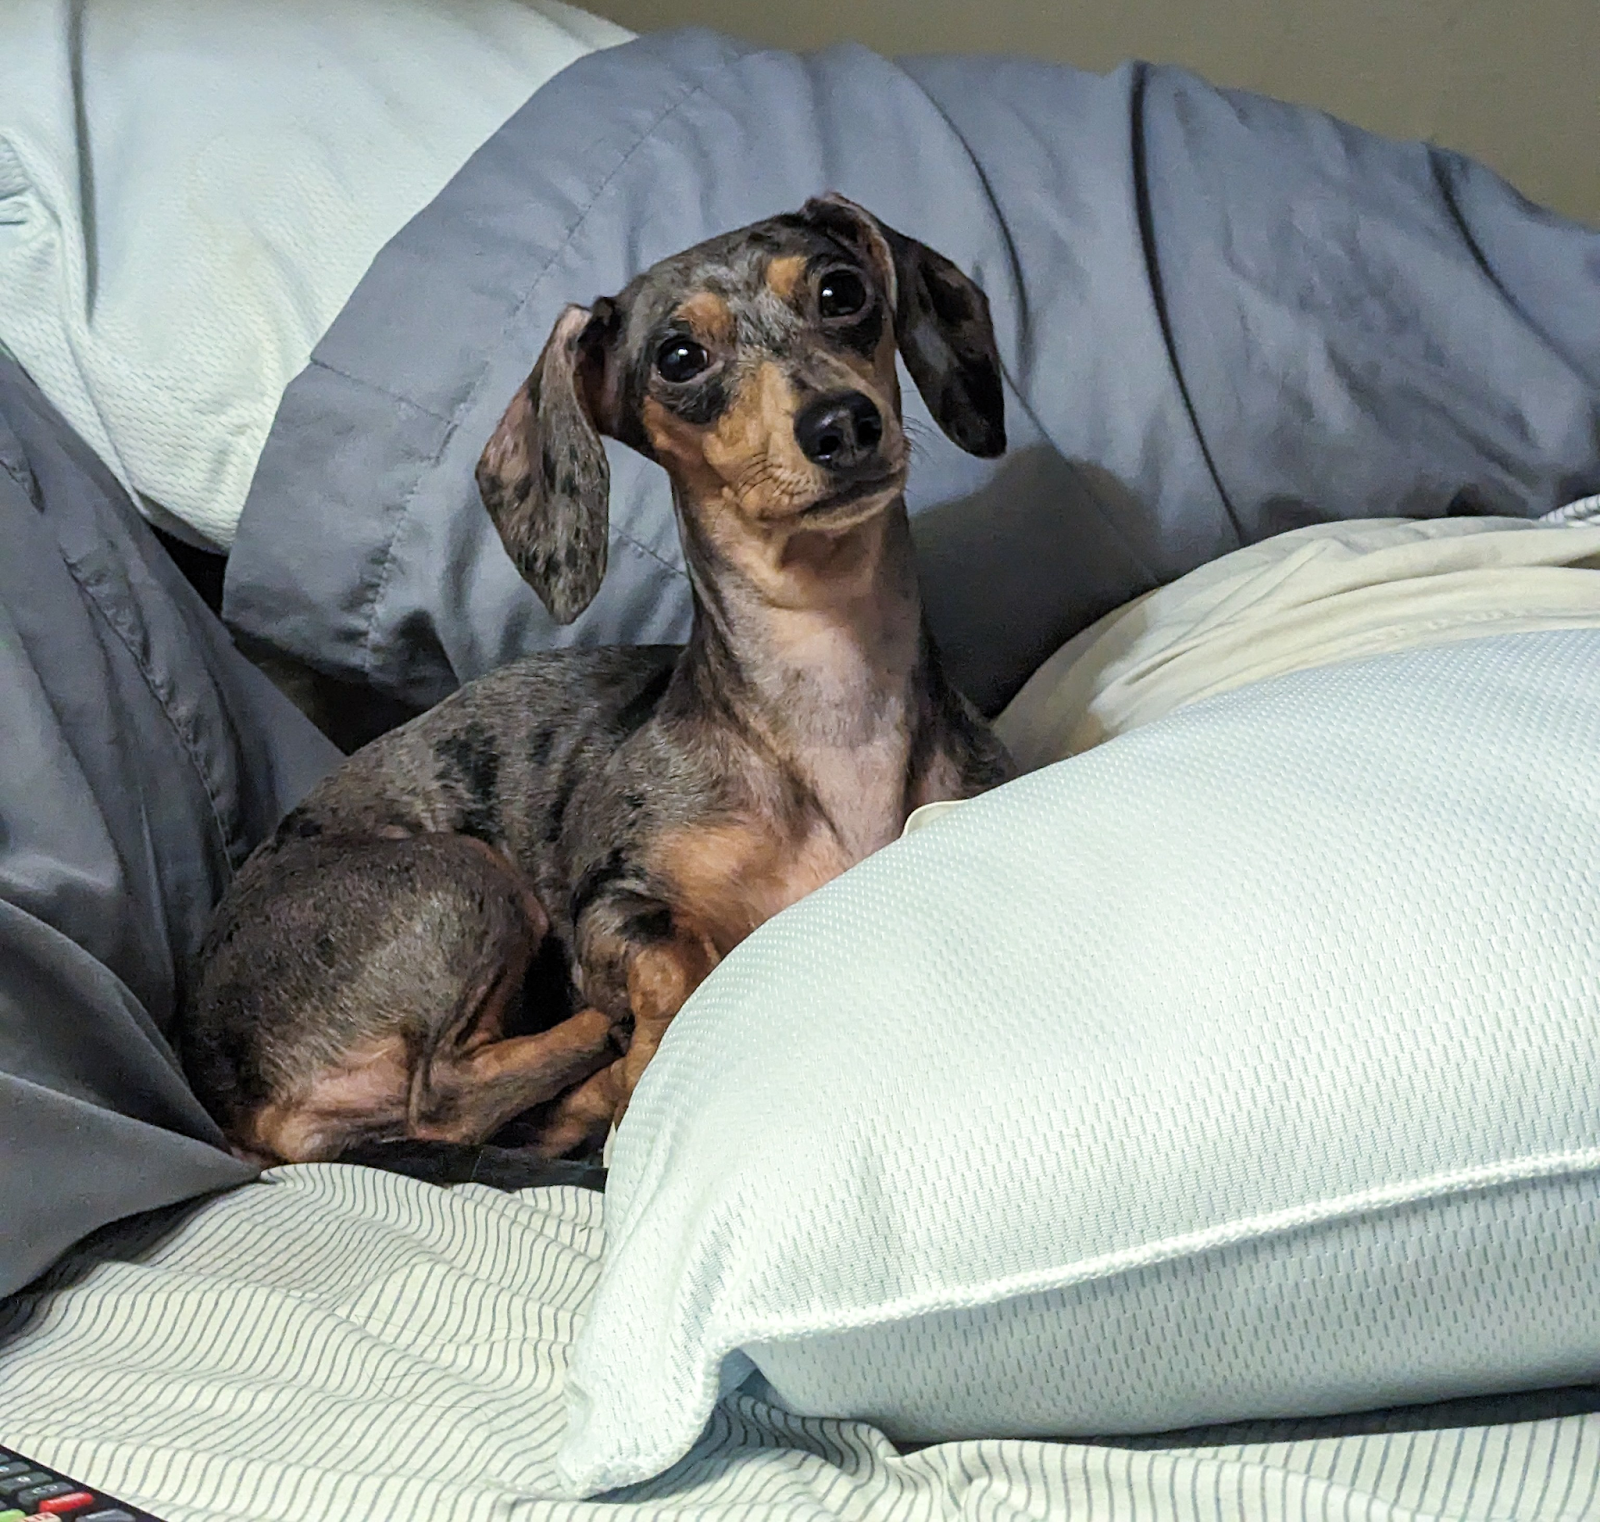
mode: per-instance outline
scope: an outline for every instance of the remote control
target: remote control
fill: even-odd
[[[121,1522],[160,1522],[149,1513],[120,1501],[0,1445],[0,1522]]]

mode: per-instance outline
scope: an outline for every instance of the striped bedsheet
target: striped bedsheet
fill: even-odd
[[[29,1291],[0,1305],[0,1441],[176,1522],[329,1522],[723,1518],[848,1519],[1062,1518],[1077,1522],[1273,1519],[1380,1522],[1439,1519],[1600,1517],[1600,1415],[1559,1415],[1560,1400],[1501,1408],[1530,1420],[1413,1431],[1402,1413],[1359,1435],[1315,1436],[1316,1424],[1229,1433],[1229,1443],[1190,1447],[1003,1441],[949,1443],[903,1455],[867,1424],[793,1418],[740,1393],[724,1403],[693,1453],[661,1479],[595,1502],[552,1500],[551,1467],[563,1421],[562,1386],[567,1350],[599,1271],[603,1199],[565,1187],[502,1195],[473,1185],[447,1190],[364,1169],[323,1165],[282,1169],[200,1206],[107,1229]]]

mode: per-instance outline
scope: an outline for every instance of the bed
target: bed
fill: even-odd
[[[385,1173],[323,1165],[287,1169],[175,1220],[168,1214],[113,1228],[6,1307],[7,1441],[178,1522],[217,1518],[584,1518],[746,1517],[1208,1519],[1585,1517],[1593,1514],[1600,1466],[1600,1425],[1575,1391],[1376,1414],[1357,1421],[1286,1423],[1109,1443],[957,1442],[902,1453],[868,1423],[799,1418],[743,1393],[726,1401],[692,1453],[660,1479],[595,1503],[553,1500],[553,1466],[563,1423],[561,1377],[575,1324],[595,1286],[601,1252],[601,1196],[567,1188],[508,1195],[473,1186],[445,1191]]]
[[[3,1441],[169,1518],[578,1515],[1586,1517],[1600,1507],[1594,1249],[1600,1243],[1594,770],[1600,405],[1600,235],[1544,214],[1474,163],[1144,65],[1097,77],[1011,59],[884,60],[852,47],[800,59],[700,31],[634,38],[563,6],[241,8],[35,4],[14,11],[0,63],[0,451],[4,678],[17,716],[0,773],[4,1196]],[[220,607],[236,640],[416,709],[525,648],[682,637],[689,599],[661,472],[615,451],[610,577],[592,610],[562,629],[514,576],[473,496],[471,464],[558,312],[705,235],[791,206],[829,185],[972,270],[996,311],[1013,447],[993,466],[959,456],[906,395],[921,444],[910,498],[930,617],[955,674],[1034,772],[1013,789],[940,814],[752,939],[684,1013],[616,1141],[608,1190],[441,1188],[360,1168],[249,1169],[223,1152],[165,1045],[182,958],[232,867],[336,753],[240,653],[146,527],[228,555]],[[269,85],[232,101],[216,82],[255,60]]]

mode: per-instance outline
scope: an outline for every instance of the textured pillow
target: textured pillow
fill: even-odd
[[[1600,724],[1600,631],[1580,630],[1495,637],[1296,673],[1206,700],[944,815],[769,922],[725,961],[675,1021],[617,1136],[607,1208],[607,1263],[572,1365],[562,1481],[583,1495],[662,1472],[690,1448],[719,1394],[758,1371],[778,1401],[801,1413],[870,1419],[897,1439],[1134,1433],[1249,1417],[1307,1415],[1583,1381],[1600,1369]]]
[[[145,0],[21,0],[0,7],[0,337],[64,416],[163,525],[227,549],[279,399],[378,252],[540,84],[592,50],[628,40],[629,32],[554,0]]]

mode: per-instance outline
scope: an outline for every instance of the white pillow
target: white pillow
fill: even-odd
[[[1204,701],[948,813],[770,921],[722,964],[675,1021],[615,1140],[602,1279],[573,1356],[562,1480],[577,1495],[662,1472],[693,1444],[719,1393],[759,1369],[777,1399],[799,1413],[866,1418],[901,1440],[1139,1432],[1251,1417],[1315,1414],[1589,1380],[1600,1367],[1600,630],[1501,636],[1296,673]]]
[[[1024,771],[1065,758],[1198,699],[1286,672],[1420,646],[1536,629],[1600,626],[1600,522],[1587,516],[1588,502],[1574,503],[1547,519],[1472,518],[1356,520],[1306,526],[1229,553],[1115,610],[1070,640],[1037,670],[995,723],[1001,738]]]
[[[581,56],[632,34],[552,0],[13,0],[0,8],[0,338],[70,423],[166,526],[226,549],[280,397],[379,250],[541,83]]]

